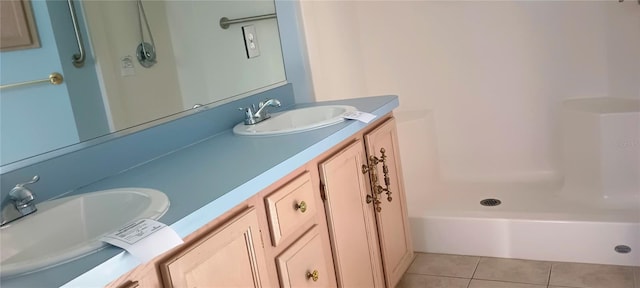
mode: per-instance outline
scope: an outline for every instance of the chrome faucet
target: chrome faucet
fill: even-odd
[[[260,102],[257,108],[257,112],[254,104],[250,107],[242,108],[238,109],[245,113],[244,125],[253,125],[270,118],[270,114],[267,111],[267,107],[280,107],[281,105],[280,101],[276,99],[268,99],[268,100]]]
[[[37,211],[34,201],[35,197],[34,192],[23,186],[35,183],[39,180],[39,176],[35,175],[30,181],[16,185],[2,201],[0,207],[1,207],[0,216],[0,226],[4,226],[4,225],[28,215]]]

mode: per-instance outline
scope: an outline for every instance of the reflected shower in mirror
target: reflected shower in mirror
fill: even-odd
[[[286,82],[276,17],[234,24],[226,29],[220,27],[220,18],[234,19],[275,13],[274,0],[228,1],[143,0],[109,1],[82,1],[74,0],[78,23],[86,50],[86,64],[80,68],[74,67],[69,59],[78,51],[67,1],[31,1],[33,12],[41,44],[39,48],[2,52],[2,85],[42,78],[52,72],[59,72],[65,76],[63,85],[37,85],[28,87],[2,90],[0,107],[1,151],[0,164],[4,165],[67,146],[146,123],[162,123],[162,118],[188,110],[197,105],[216,106]],[[255,49],[249,52],[248,45]],[[147,65],[153,59],[155,64]]]

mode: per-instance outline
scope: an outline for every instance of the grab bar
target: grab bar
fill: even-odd
[[[226,17],[222,17],[219,22],[222,29],[227,29],[232,24],[248,22],[253,21],[269,19],[273,18],[277,18],[276,14],[274,13],[270,13],[272,14],[267,14],[255,16],[241,18],[233,19],[229,19]]]
[[[73,25],[75,31],[75,35],[77,42],[79,53],[73,54],[72,58],[72,62],[74,66],[78,68],[83,67],[85,60],[85,51],[76,15],[75,6],[74,8],[73,0],[67,0],[70,12]]]
[[[30,85],[43,83],[48,82],[52,84],[53,85],[58,85],[62,83],[63,83],[63,77],[60,73],[54,72],[52,73],[51,73],[47,79],[34,80],[4,85],[0,85],[0,89],[14,88],[17,87]]]

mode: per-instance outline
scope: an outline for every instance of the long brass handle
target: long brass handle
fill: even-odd
[[[307,205],[305,201],[302,201],[298,204],[296,204],[295,209],[296,210],[300,210],[301,213],[305,213],[307,209]]]
[[[312,279],[315,283],[319,278],[319,274],[317,270],[312,271],[314,272],[306,272],[306,278],[308,279]]]
[[[370,163],[369,166],[362,164],[362,173],[365,174],[369,173],[370,181],[373,190],[370,196],[368,193],[366,196],[366,203],[373,203],[374,208],[377,212],[381,212],[382,208],[380,206],[381,202],[378,195],[382,193],[380,190],[380,185],[378,185],[377,168],[376,166]]]
[[[387,164],[387,157],[385,154],[386,150],[383,148],[380,149],[381,155],[380,159],[383,165],[383,173],[385,185],[384,191],[385,191],[387,195],[387,199],[390,203],[392,200],[391,194],[393,193],[389,190],[390,184],[389,170]]]
[[[362,165],[362,173],[365,174],[369,173],[370,181],[372,188],[372,195],[367,195],[367,203],[374,203],[374,207],[377,212],[381,212],[381,207],[378,205],[382,203],[379,199],[379,194],[386,193],[388,202],[392,202],[391,192],[390,187],[391,183],[389,175],[389,169],[387,163],[387,158],[386,151],[384,148],[380,148],[381,156],[377,157],[374,155],[370,155],[368,160],[368,165]],[[382,187],[379,182],[377,166],[380,163],[382,163],[384,181],[385,183],[385,187]]]
[[[2,85],[0,85],[0,89],[5,89],[31,85],[43,83],[49,83],[53,85],[58,85],[62,83],[63,83],[64,79],[62,75],[61,74],[57,72],[52,72],[47,79],[44,79],[28,81],[10,84]]]

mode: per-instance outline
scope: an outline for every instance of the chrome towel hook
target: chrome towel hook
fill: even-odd
[[[153,65],[157,63],[156,56],[156,49],[155,45],[148,21],[145,13],[143,5],[141,0],[137,0],[138,13],[139,23],[139,29],[140,33],[141,41],[137,48],[137,52],[136,54],[139,62],[143,67],[148,68],[152,67]],[[143,18],[146,26],[146,27],[151,43],[145,42],[142,23]]]

